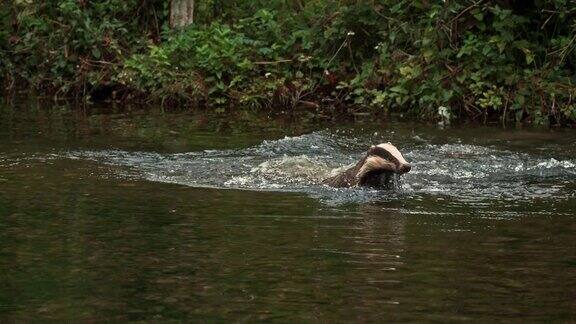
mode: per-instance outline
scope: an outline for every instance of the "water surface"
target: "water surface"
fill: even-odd
[[[194,112],[177,113],[120,109],[112,106],[84,109],[12,103],[0,107],[0,282],[0,320],[5,321],[55,320],[60,321],[181,320],[214,321],[449,321],[462,320],[575,321],[576,279],[575,213],[576,201],[576,132],[569,130],[539,130],[460,126],[448,129],[408,122],[374,121],[319,122],[311,118],[247,113],[210,114]],[[318,184],[321,179],[358,160],[369,144],[389,141],[397,145],[414,167],[393,192],[362,189],[333,189]]]

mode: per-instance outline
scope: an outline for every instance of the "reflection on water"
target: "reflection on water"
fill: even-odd
[[[254,127],[232,131],[199,123],[200,115],[175,115],[114,117],[115,121],[102,135],[96,131],[109,123],[88,114],[85,126],[89,136],[72,126],[57,132],[39,121],[31,111],[13,119],[13,130],[0,129],[0,302],[1,322],[42,320],[65,321],[185,320],[208,321],[433,321],[478,320],[572,321],[575,313],[576,267],[575,231],[576,155],[573,132],[509,131],[486,128],[444,131],[412,124],[377,125],[357,124],[321,130],[284,128],[254,132]],[[369,143],[390,140],[397,144],[415,168],[402,179],[402,189],[396,193],[354,189],[335,190],[318,185],[316,181],[338,167],[355,162]],[[56,122],[49,117],[46,123],[83,124],[69,115]],[[184,130],[175,126],[164,128],[158,124],[179,125],[171,119],[193,123]]]

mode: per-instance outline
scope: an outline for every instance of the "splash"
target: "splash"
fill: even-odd
[[[317,132],[309,134],[272,141],[263,141],[260,145],[240,150],[212,150],[175,154],[164,154],[144,152],[109,151],[77,151],[65,153],[64,158],[88,160],[119,167],[117,173],[158,182],[174,183],[188,186],[233,189],[303,192],[327,201],[354,202],[370,200],[403,199],[425,195],[441,195],[464,201],[480,201],[490,199],[526,200],[549,197],[561,198],[573,195],[563,184],[572,182],[576,173],[576,161],[534,156],[527,154],[474,145],[452,144],[435,145],[420,141],[399,145],[406,158],[413,166],[412,171],[401,178],[394,193],[361,188],[339,189],[330,188],[321,184],[321,180],[341,171],[357,161],[363,154],[361,147],[369,147],[373,142],[326,132]]]

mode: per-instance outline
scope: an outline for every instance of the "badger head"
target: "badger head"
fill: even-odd
[[[368,150],[367,154],[359,164],[358,174],[356,174],[358,185],[363,186],[377,187],[378,188],[385,187],[390,187],[395,174],[401,175],[410,171],[411,167],[396,147],[390,143],[382,143],[384,144],[374,145]]]

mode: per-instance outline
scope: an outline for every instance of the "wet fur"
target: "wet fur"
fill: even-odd
[[[354,166],[335,176],[325,179],[322,183],[332,187],[339,188],[362,186],[377,188],[384,187],[389,187],[393,176],[393,172],[385,172],[373,171],[369,172],[362,178],[357,176],[368,157],[365,157]]]
[[[324,184],[337,188],[358,186],[359,180],[357,175],[364,164],[367,156],[361,160],[354,166],[335,176],[328,178],[323,181]]]
[[[362,186],[378,188],[390,188],[394,173],[404,173],[409,171],[398,170],[400,165],[409,165],[401,155],[398,158],[380,146],[387,145],[397,149],[388,143],[377,146],[372,146],[361,160],[352,167],[337,175],[324,180],[323,184],[338,188]]]

